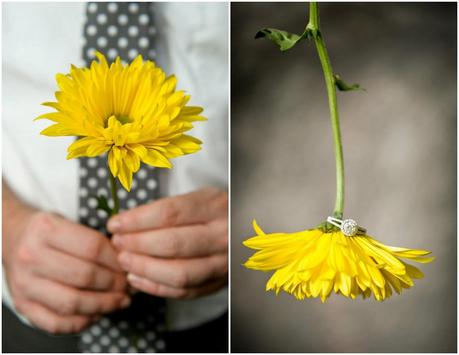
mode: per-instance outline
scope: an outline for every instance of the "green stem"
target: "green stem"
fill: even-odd
[[[324,74],[328,97],[333,136],[336,164],[336,181],[337,185],[335,206],[333,216],[340,219],[343,217],[344,203],[344,164],[339,119],[337,103],[335,81],[330,61],[324,41],[320,31],[320,22],[317,2],[310,2],[310,16],[307,28],[311,33],[314,39],[317,50]]]
[[[113,202],[113,207],[111,212],[111,216],[118,214],[120,206],[119,199],[117,193],[117,183],[115,178],[112,174],[109,168],[108,171],[110,178],[111,189]]]
[[[307,28],[311,29],[319,30],[320,26],[320,21],[319,17],[318,6],[316,2],[311,2],[310,5],[310,13],[309,22],[307,26]]]

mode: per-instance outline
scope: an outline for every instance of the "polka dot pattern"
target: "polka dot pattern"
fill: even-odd
[[[89,3],[87,10],[87,16],[88,20],[85,26],[84,31],[86,38],[86,43],[84,47],[84,56],[87,62],[92,61],[95,57],[96,50],[102,52],[111,62],[119,55],[121,59],[129,62],[140,53],[145,59],[155,59],[156,53],[153,49],[157,32],[155,27],[152,26],[153,16],[152,4],[147,2],[143,3],[107,2],[98,2],[96,3]]]
[[[166,350],[166,344],[164,340],[162,327],[164,327],[164,323],[159,323],[155,320],[159,313],[155,316],[150,315],[145,318],[145,309],[149,309],[153,305],[137,302],[134,306],[132,312],[136,321],[135,326],[131,326],[131,322],[126,321],[124,317],[117,313],[111,318],[104,317],[98,323],[94,324],[81,335],[82,350],[86,352],[111,352],[138,352],[142,353],[151,352],[162,352]],[[147,297],[152,298],[144,294],[141,297]]]
[[[128,199],[127,201],[127,205],[129,209],[133,208],[137,206],[137,202],[136,200],[131,198],[132,199]]]
[[[154,47],[156,30],[152,25],[152,4],[144,2],[98,2],[87,4],[87,20],[83,32],[85,39],[83,50],[83,56],[88,66],[95,57],[95,51],[101,51],[110,62],[120,55],[122,62],[129,62],[140,54],[146,59],[154,59],[155,55]],[[110,353],[127,353],[164,352],[166,347],[163,337],[164,327],[164,300],[142,293],[136,293],[130,307],[105,316],[81,333],[79,345],[81,351],[95,353],[105,352]],[[79,218],[81,223],[107,234],[105,227],[108,217],[107,212],[97,209],[97,196],[107,196],[109,206],[113,207],[106,154],[98,157],[79,159]],[[157,173],[154,168],[142,165],[138,173],[134,175],[130,193],[123,189],[119,183],[117,193],[120,203],[121,210],[133,208],[157,198]],[[144,312],[147,308],[152,312]]]
[[[112,26],[108,26],[107,30],[107,34],[112,37],[117,35],[118,31],[118,30],[117,26],[111,25]]]

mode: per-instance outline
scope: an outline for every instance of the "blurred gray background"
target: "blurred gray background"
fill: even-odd
[[[288,294],[277,295],[263,291],[270,274],[246,269],[240,265],[253,253],[240,243],[252,235],[251,220],[255,218],[266,232],[293,232],[311,227],[322,221],[332,212],[335,193],[334,160],[326,92],[320,65],[312,43],[304,43],[282,54],[270,41],[253,39],[257,30],[264,27],[273,27],[301,33],[307,23],[308,3],[232,3],[232,30],[232,271],[232,352],[456,352],[456,99],[456,3],[320,3],[322,29],[335,72],[349,83],[359,82],[367,91],[338,93],[346,169],[346,216],[354,218],[376,238],[386,244],[432,250],[437,259],[434,263],[420,266],[426,276],[412,288],[381,303],[373,299],[353,301],[334,295],[324,304],[316,299],[298,301]]]

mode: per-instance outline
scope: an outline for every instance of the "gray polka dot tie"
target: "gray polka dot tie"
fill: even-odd
[[[152,19],[152,3],[95,2],[87,5],[87,21],[84,27],[84,35],[86,42],[83,49],[83,56],[87,66],[95,57],[95,51],[101,51],[110,63],[119,55],[122,61],[129,62],[139,54],[145,59],[154,59],[156,54],[153,48],[156,33]],[[164,300],[139,292],[133,296],[133,301],[129,308],[103,317],[80,335],[79,347],[82,352],[114,352],[164,352],[166,344],[162,335],[164,331]],[[105,196],[108,200],[109,206],[113,207],[107,167],[107,154],[98,157],[79,159],[80,184],[79,189],[79,221],[106,234],[107,212],[97,209],[97,196]],[[133,178],[131,190],[128,194],[118,183],[118,194],[121,210],[132,208],[151,201],[157,197],[157,175],[155,169],[144,164]]]

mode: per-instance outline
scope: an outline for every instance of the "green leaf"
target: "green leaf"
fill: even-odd
[[[358,84],[355,84],[349,85],[341,79],[339,75],[334,75],[334,79],[336,87],[341,91],[349,91],[360,90],[367,91]]]
[[[301,35],[294,34],[289,32],[277,29],[271,28],[266,28],[257,32],[255,36],[256,39],[265,37],[267,38],[279,46],[281,51],[285,51],[293,47],[300,41],[308,36],[308,32],[306,31]]]
[[[103,210],[103,211],[107,212],[109,216],[112,214],[112,209],[109,207],[107,198],[105,196],[101,195],[100,195],[96,197],[98,205],[97,204],[97,209]]]

